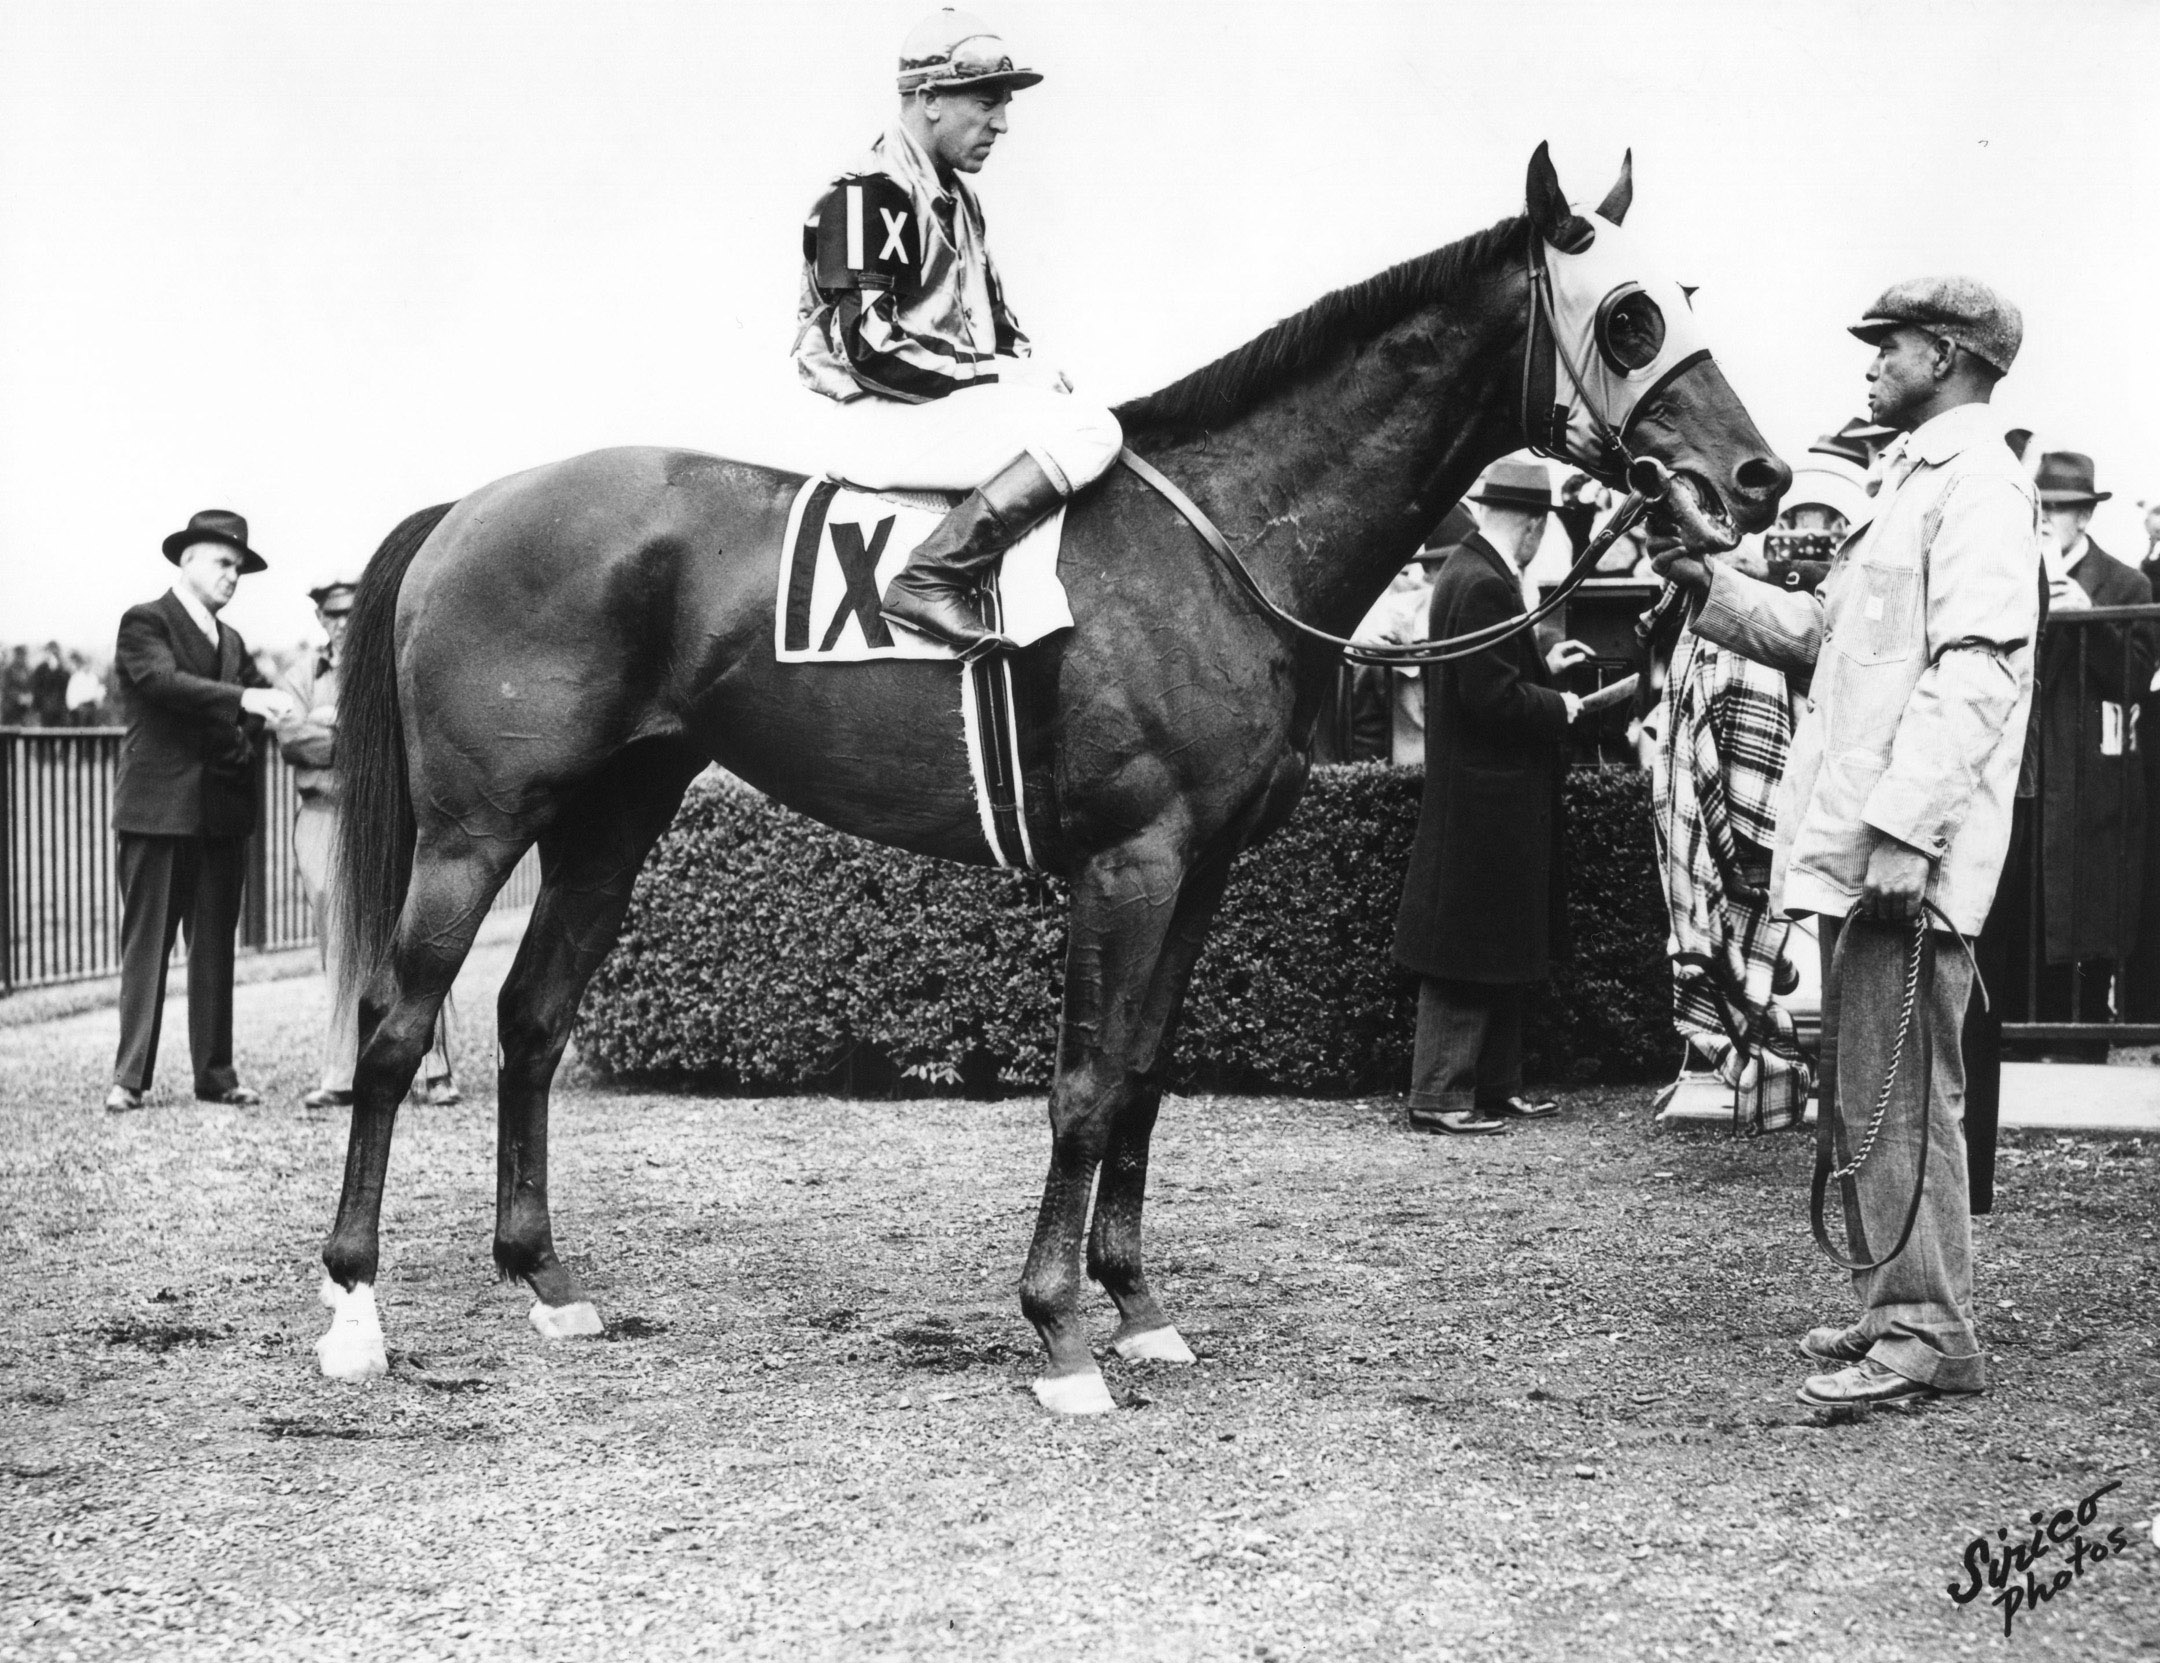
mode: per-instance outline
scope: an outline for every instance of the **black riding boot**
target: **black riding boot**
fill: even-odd
[[[995,560],[1060,504],[1061,492],[1031,455],[1023,453],[956,505],[913,552],[905,568],[893,578],[882,599],[883,616],[956,648],[967,659],[1016,645],[1008,638],[984,628],[968,594]]]

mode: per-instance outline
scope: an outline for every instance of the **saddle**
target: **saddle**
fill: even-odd
[[[868,491],[828,477],[806,480],[792,505],[779,561],[774,650],[777,661],[838,667],[891,660],[960,661],[953,648],[885,621],[879,607],[885,587],[962,493]],[[984,842],[996,865],[1039,870],[1030,839],[1020,749],[1020,713],[1007,653],[993,652],[963,667],[960,682],[960,721]],[[1062,509],[1007,550],[980,589],[985,623],[1026,646],[1074,623],[1057,567],[1064,515]]]
[[[779,563],[774,652],[782,663],[856,663],[898,658],[955,661],[958,654],[944,644],[887,623],[878,610],[884,588],[962,493],[868,491],[827,477],[806,480],[791,507]],[[1072,624],[1072,614],[1056,568],[1064,517],[1062,509],[1012,545],[982,588],[987,622],[1024,647]]]

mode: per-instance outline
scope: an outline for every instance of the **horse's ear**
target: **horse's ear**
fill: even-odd
[[[1565,252],[1574,253],[1588,247],[1595,234],[1587,222],[1573,212],[1563,192],[1546,143],[1542,141],[1531,158],[1526,185],[1526,209],[1532,224],[1545,241]]]
[[[1621,224],[1632,202],[1632,148],[1624,153],[1622,168],[1618,178],[1599,207],[1599,215],[1615,225]]]

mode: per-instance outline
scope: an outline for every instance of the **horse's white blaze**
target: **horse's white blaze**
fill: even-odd
[[[320,1368],[326,1378],[358,1382],[387,1375],[388,1365],[384,1338],[372,1284],[358,1283],[348,1292],[326,1275],[320,1287],[320,1301],[333,1312],[330,1328],[316,1343]]]
[[[561,1307],[552,1307],[536,1300],[528,1314],[532,1325],[543,1338],[554,1340],[584,1337],[597,1337],[603,1333],[603,1324],[595,1306],[587,1300]]]
[[[1033,1390],[1044,1407],[1054,1413],[1066,1415],[1085,1415],[1112,1412],[1116,1406],[1099,1371],[1092,1369],[1084,1373],[1065,1376],[1039,1378],[1033,1382]]]
[[[1193,1364],[1198,1360],[1173,1325],[1166,1325],[1160,1328],[1129,1336],[1114,1343],[1114,1348],[1120,1357],[1129,1361],[1154,1361],[1178,1364]]]

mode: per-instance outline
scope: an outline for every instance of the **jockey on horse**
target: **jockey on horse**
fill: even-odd
[[[1008,307],[986,244],[982,210],[963,175],[980,171],[1005,124],[1011,93],[1043,78],[1015,64],[1006,44],[979,18],[947,7],[922,21],[901,46],[899,116],[856,167],[836,179],[804,224],[801,324],[794,351],[803,381],[838,404],[833,430],[835,473],[863,488],[965,491],[967,495],[917,549],[882,597],[885,618],[953,646],[967,659],[1014,643],[982,626],[966,597],[1004,550],[1110,466],[1122,445],[1121,425],[1104,405],[1075,395],[1057,370],[1037,364]]]

